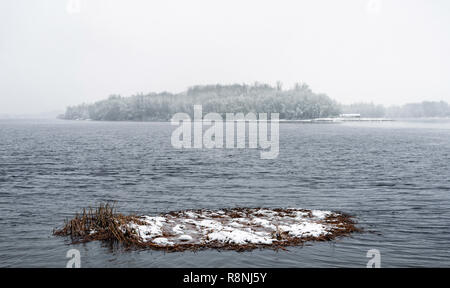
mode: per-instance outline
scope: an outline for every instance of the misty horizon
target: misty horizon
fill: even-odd
[[[450,57],[447,52],[450,48],[449,1],[385,1],[379,0],[357,1],[283,1],[279,3],[260,1],[213,3],[206,1],[175,1],[171,2],[129,1],[78,1],[81,5],[74,9],[68,6],[72,1],[22,1],[3,1],[0,5],[1,40],[0,45],[0,114],[34,114],[52,111],[62,111],[68,106],[95,102],[114,94],[128,96],[139,92],[160,91],[181,92],[194,85],[261,82],[274,84],[281,80],[287,88],[299,81],[306,82],[316,93],[323,93],[343,104],[361,102],[381,104],[386,106],[425,101],[450,101]],[[247,21],[250,14],[253,21]]]
[[[92,105],[100,101],[104,101],[111,97],[116,97],[129,98],[138,95],[154,95],[167,93],[174,95],[182,95],[194,87],[205,87],[220,86],[224,87],[236,85],[247,85],[249,86],[257,84],[262,85],[268,85],[275,89],[277,84],[272,85],[256,81],[255,83],[251,84],[243,83],[223,84],[219,83],[200,85],[193,85],[184,90],[179,92],[165,91],[152,91],[145,93],[141,92],[137,92],[130,95],[111,94],[99,99],[88,102],[77,103],[73,105],[67,105],[59,109],[40,111],[29,113],[0,113],[0,118],[55,118],[65,112],[68,108],[83,105]],[[343,107],[348,107],[362,105],[382,106],[389,109],[406,106],[407,105],[420,104],[425,102],[436,103],[443,102],[447,104],[449,103],[444,100],[426,100],[415,102],[406,102],[404,103],[387,105],[382,103],[378,103],[371,101],[359,101],[348,103],[342,103],[331,97],[329,97]],[[295,88],[295,84],[293,87],[279,87],[283,91],[288,91]],[[276,82],[282,85],[281,80]],[[329,96],[325,93],[317,93],[322,94]],[[358,111],[351,111],[356,113]]]

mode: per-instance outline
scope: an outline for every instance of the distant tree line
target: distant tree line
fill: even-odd
[[[386,115],[389,117],[412,118],[421,117],[450,117],[450,107],[448,103],[443,101],[426,101],[419,103],[414,103],[406,104],[402,106],[395,106],[387,108]]]
[[[194,86],[184,92],[176,94],[165,92],[159,93],[139,94],[128,97],[123,97],[119,95],[111,95],[108,99],[89,104],[68,107],[65,113],[60,117],[64,119],[86,119],[112,121],[155,121],[170,120],[175,113],[184,112],[193,115],[193,105],[199,104],[203,105],[203,113],[215,112],[223,114],[228,113],[248,112],[263,113],[280,113],[280,119],[306,119],[339,116],[340,112],[339,104],[324,94],[314,94],[306,84],[296,84],[294,88],[287,90],[283,90],[280,81],[275,87],[265,84],[256,83],[252,85],[243,84]]]
[[[68,119],[84,119],[111,121],[163,121],[170,120],[175,113],[182,112],[187,113],[193,116],[193,106],[200,103],[203,107],[203,113],[215,112],[220,113],[245,113],[252,112],[256,113],[271,112],[280,113],[280,119],[292,120],[309,119],[329,117],[336,117],[343,113],[357,113],[364,117],[412,118],[417,117],[450,117],[450,107],[445,101],[413,103],[400,106],[387,107],[370,103],[357,103],[349,105],[341,105],[326,95],[313,93],[306,84],[297,83],[292,89],[283,90],[280,81],[275,86],[257,83],[251,85],[243,84],[194,86],[183,92],[174,94],[169,92],[142,94],[125,97],[118,95],[112,95],[108,98],[91,104],[84,104],[68,107],[65,113],[59,118]]]
[[[349,105],[342,105],[341,108],[342,113],[356,113],[361,114],[361,117],[378,117],[401,118],[409,118],[432,117],[450,117],[450,107],[448,103],[443,101],[426,101],[418,103],[411,103],[400,106],[395,106],[385,107],[382,105],[378,105],[371,103],[357,103]]]

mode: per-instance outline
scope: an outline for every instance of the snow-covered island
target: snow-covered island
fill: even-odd
[[[97,240],[119,242],[128,247],[146,248],[171,251],[197,250],[206,248],[236,250],[240,251],[258,248],[279,248],[300,245],[308,241],[327,241],[359,231],[351,217],[341,213],[317,210],[308,210],[295,208],[281,209],[251,208],[240,208],[213,210],[188,210],[172,212],[155,216],[124,216],[120,214],[116,214],[107,206],[99,209],[87,211],[71,220],[61,229],[55,230],[54,235],[71,236],[74,242],[84,242]]]

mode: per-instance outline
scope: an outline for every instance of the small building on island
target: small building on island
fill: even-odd
[[[361,114],[340,114],[340,118],[357,118],[357,119],[361,118]]]

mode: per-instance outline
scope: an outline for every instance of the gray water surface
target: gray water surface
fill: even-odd
[[[365,267],[368,260],[365,255],[370,248],[380,250],[382,267],[450,266],[450,121],[401,121],[390,123],[308,124],[280,124],[280,156],[274,160],[261,160],[259,151],[250,149],[218,150],[175,150],[169,142],[173,127],[168,123],[95,122],[47,120],[0,120],[0,267],[66,267],[66,252],[73,247],[81,251],[81,267]],[[208,250],[197,252],[168,253],[153,251],[124,251],[96,242],[72,246],[67,238],[52,236],[52,230],[83,207],[94,206],[107,201],[116,201],[119,212],[125,213],[152,214],[190,208],[258,207],[296,207],[341,211],[355,215],[360,225],[366,232],[328,243],[315,243],[302,247],[293,247],[285,251],[258,250],[243,253]]]

